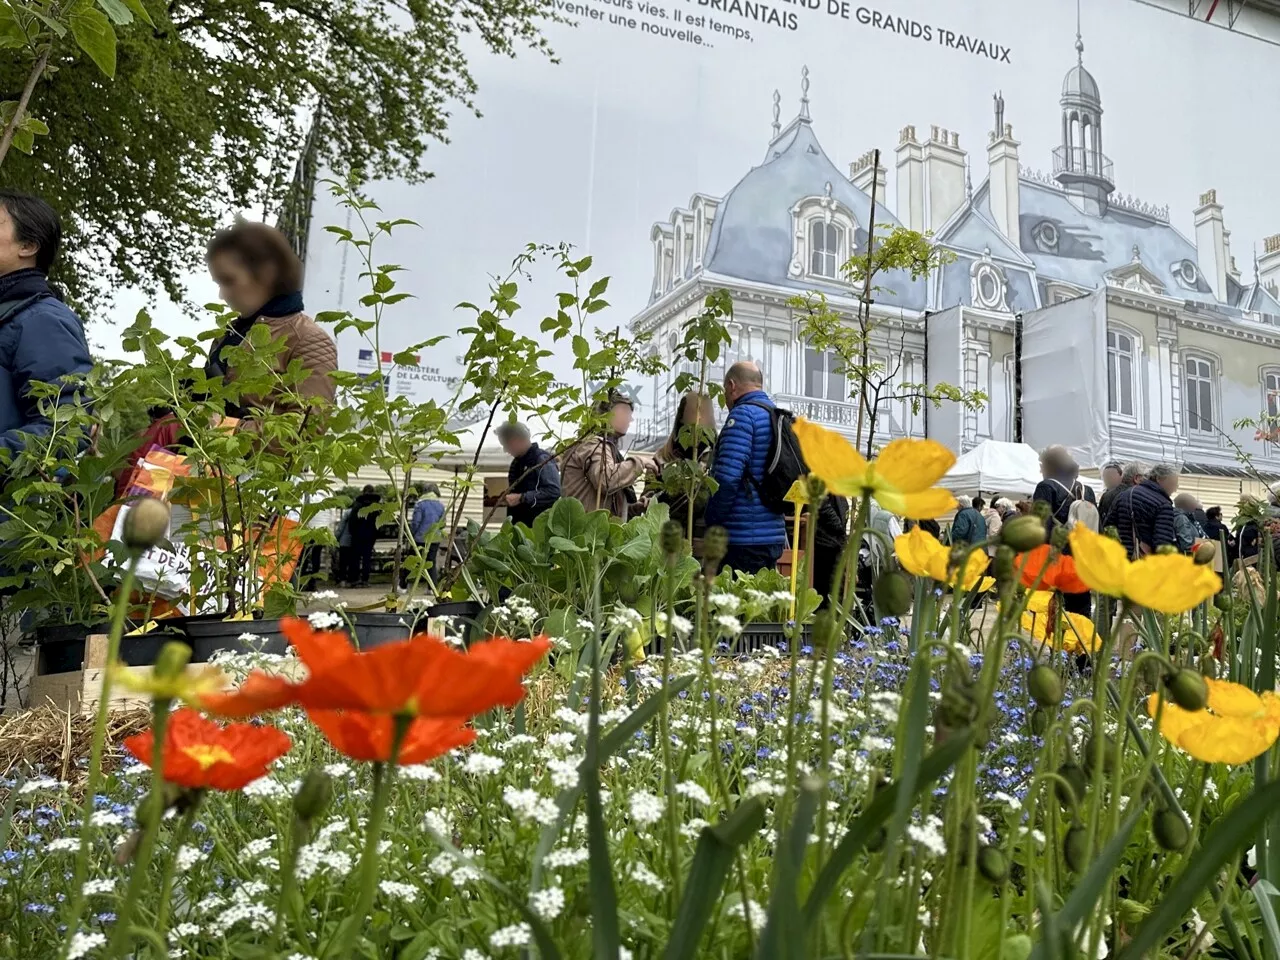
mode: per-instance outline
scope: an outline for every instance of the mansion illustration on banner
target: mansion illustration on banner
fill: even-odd
[[[925,280],[895,273],[876,277],[874,354],[905,383],[949,383],[991,398],[980,411],[953,404],[914,411],[906,400],[882,405],[878,436],[930,436],[961,452],[987,439],[1067,444],[1087,469],[1113,459],[1177,462],[1199,476],[1240,476],[1236,443],[1268,474],[1280,473],[1280,447],[1232,424],[1280,411],[1280,235],[1263,239],[1247,283],[1232,254],[1230,234],[1214,189],[1206,189],[1194,207],[1194,237],[1187,237],[1169,222],[1169,211],[1120,194],[1106,144],[1101,88],[1084,65],[1084,45],[1077,33],[1074,60],[1060,88],[1061,140],[1049,154],[1029,164],[997,93],[984,157],[967,153],[956,130],[904,126],[895,149],[877,167],[870,152],[842,171],[822,149],[810,109],[808,69],[804,69],[799,113],[784,127],[778,93],[774,95],[772,136],[761,161],[722,197],[698,193],[652,229],[653,279],[649,304],[631,320],[633,331],[651,333],[658,351],[671,362],[683,322],[697,314],[708,291],[725,287],[734,298],[733,345],[725,362],[751,358],[763,367],[767,386],[783,407],[853,435],[858,412],[850,387],[828,356],[806,347],[799,337],[799,313],[787,304],[798,293],[821,291],[832,308],[853,319],[861,291],[842,279],[840,266],[866,245],[874,193],[877,236],[885,224],[926,231],[955,258]],[[676,365],[654,385],[659,434],[672,419]],[[896,204],[887,204],[888,161],[895,167]]]

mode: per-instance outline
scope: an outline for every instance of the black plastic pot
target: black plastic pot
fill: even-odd
[[[82,669],[88,633],[104,632],[103,628],[96,627],[77,638],[73,636],[41,642],[39,646],[39,673],[43,675],[78,671]],[[185,641],[184,637],[168,631],[155,631],[145,634],[133,636],[126,635],[121,638],[120,661],[129,666],[148,666],[154,664],[164,644],[171,641]]]
[[[287,650],[287,641],[281,629],[282,619],[238,620],[226,621],[215,615],[180,618],[174,621],[175,628],[181,631],[192,648],[192,662],[207,662],[217,653],[225,651],[236,653],[260,652],[282,656]],[[260,639],[252,643],[239,639],[243,634],[251,634]]]
[[[408,639],[415,620],[410,614],[390,613],[360,612],[350,616],[353,628],[354,639],[358,648],[362,650],[368,650],[388,643]],[[425,628],[425,621],[419,621],[420,628]]]
[[[767,647],[783,648],[788,642],[783,623],[749,623],[744,626],[741,634],[732,641],[719,641],[715,647],[715,652],[720,655],[745,656],[755,653]],[[662,654],[665,647],[665,638],[656,635],[645,652],[652,654]],[[797,640],[802,646],[811,643],[812,635],[811,625],[804,625]]]
[[[427,616],[430,618],[451,617],[462,626],[462,638],[464,645],[469,646],[480,630],[484,609],[483,604],[477,601],[449,601],[434,605],[427,610]]]

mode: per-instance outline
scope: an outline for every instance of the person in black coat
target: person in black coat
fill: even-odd
[[[504,503],[511,521],[531,527],[538,516],[552,507],[561,495],[560,473],[553,453],[543,450],[533,441],[527,427],[520,423],[504,423],[497,428],[496,434],[505,452],[513,458],[508,473],[509,488]]]
[[[819,507],[815,532],[814,555],[812,559],[813,573],[813,587],[822,598],[820,609],[829,606],[831,594],[840,589],[840,585],[833,582],[840,556],[848,542],[848,521],[850,506],[849,499],[828,494]]]
[[[1132,560],[1154,552],[1161,546],[1176,545],[1176,517],[1169,489],[1171,485],[1176,490],[1178,468],[1168,465],[1159,465],[1152,470],[1151,475],[1137,484],[1122,491],[1117,497],[1105,522],[1107,526],[1115,527],[1121,542]]]
[[[1044,502],[1048,504],[1047,532],[1051,535],[1056,526],[1068,524],[1071,504],[1080,499],[1096,505],[1096,498],[1092,489],[1078,480],[1079,468],[1064,446],[1054,445],[1045,449],[1041,456],[1042,481],[1037,485],[1033,494],[1033,502]]]
[[[378,533],[378,510],[376,506],[382,499],[372,485],[366,485],[361,493],[354,500],[347,522],[347,533],[350,537],[349,564],[345,579],[351,586],[368,587],[371,574],[374,549]]]
[[[1104,485],[1104,491],[1097,505],[1100,517],[1105,528],[1105,519],[1116,497],[1123,488],[1124,480],[1124,467],[1116,461],[1110,461],[1102,468],[1101,475]]]
[[[1222,508],[1218,506],[1212,506],[1205,511],[1206,520],[1202,525],[1207,538],[1211,540],[1223,549],[1225,543],[1225,553],[1224,557],[1227,566],[1234,562],[1236,555],[1236,540],[1232,530],[1222,519]]]

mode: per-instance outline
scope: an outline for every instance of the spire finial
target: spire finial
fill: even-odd
[[[781,128],[780,120],[781,110],[781,95],[779,90],[775,89],[773,96],[773,111],[772,132],[775,139],[779,136]]]
[[[801,85],[802,91],[800,115],[802,119],[806,120],[810,119],[809,104],[809,98],[808,96],[810,84],[809,77],[809,69],[806,64],[802,69],[802,81]]]
[[[971,176],[971,169],[966,156],[965,175],[965,195],[967,200],[972,200],[973,194],[973,188]]]
[[[1080,0],[1077,0],[1077,23],[1076,42],[1075,46],[1078,56],[1078,64],[1082,66],[1084,45],[1082,40],[1081,21],[1081,13]]]
[[[1253,262],[1255,274],[1255,282],[1260,282],[1259,261],[1256,241],[1253,245]]]

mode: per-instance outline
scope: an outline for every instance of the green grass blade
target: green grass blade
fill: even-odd
[[[1132,805],[1116,833],[1099,853],[1086,874],[1082,877],[1061,909],[1055,913],[1045,913],[1042,903],[1042,936],[1029,960],[1053,960],[1060,946],[1059,937],[1076,929],[1090,914],[1107,887],[1110,876],[1122,857],[1130,836],[1142,815],[1144,808],[1140,802]],[[1050,934],[1050,930],[1057,931],[1056,936]]]
[[[742,802],[728,818],[719,823],[703,828],[687,878],[684,892],[664,955],[664,960],[694,960],[706,925],[719,900],[737,848],[749,841],[762,827],[765,817],[765,807],[761,798],[755,797]]]
[[[756,960],[802,960],[805,956],[805,929],[801,921],[798,893],[799,877],[822,792],[822,782],[815,777],[808,777],[800,783],[800,792],[791,824],[776,855],[773,887],[764,930],[756,948]]]
[[[1250,889],[1257,904],[1266,935],[1267,955],[1272,958],[1280,957],[1280,924],[1277,919],[1272,902],[1272,898],[1280,894],[1275,886],[1265,879],[1260,878]]]
[[[1253,839],[1261,826],[1280,801],[1280,781],[1272,781],[1252,794],[1229,813],[1217,821],[1207,834],[1201,847],[1190,860],[1164,896],[1135,932],[1133,938],[1117,955],[1116,960],[1133,960],[1152,955],[1156,946],[1177,924],[1181,923],[1198,898],[1210,888],[1219,871]]]
[[[804,905],[804,920],[807,928],[816,925],[825,904],[834,893],[841,878],[870,839],[889,817],[895,808],[901,784],[893,783],[877,793],[866,809],[852,824],[821,869]],[[941,746],[930,752],[920,763],[915,786],[916,792],[926,788],[946,773],[972,744],[973,734],[971,730],[954,736]]]

